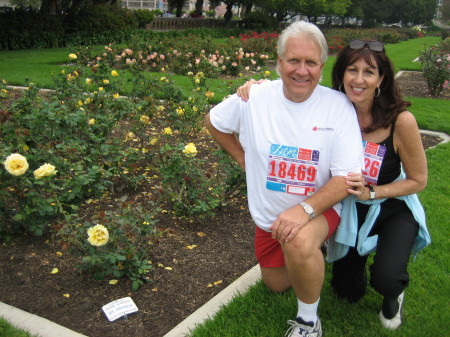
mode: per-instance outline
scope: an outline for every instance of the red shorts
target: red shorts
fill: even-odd
[[[268,268],[281,267],[285,266],[284,257],[280,242],[272,238],[271,232],[267,232],[256,226],[256,229],[254,243],[255,255],[259,263],[261,268]],[[322,213],[327,219],[329,229],[327,239],[336,231],[340,221],[340,217],[334,209],[331,208]]]

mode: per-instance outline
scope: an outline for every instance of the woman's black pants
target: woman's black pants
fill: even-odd
[[[381,211],[371,231],[370,235],[378,234],[377,245],[372,265],[370,267],[370,284],[376,291],[385,297],[398,297],[408,285],[409,279],[407,267],[413,244],[418,232],[418,224],[403,200],[391,198],[381,203]],[[368,255],[360,256],[355,248],[350,248],[348,254],[343,258],[333,263],[331,284],[339,297],[344,298],[351,302],[356,302],[365,295],[367,283],[366,266]],[[370,206],[358,203],[357,204],[359,226],[361,226]]]

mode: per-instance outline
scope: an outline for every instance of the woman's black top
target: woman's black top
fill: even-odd
[[[390,135],[383,141],[378,144],[386,147],[385,155],[381,165],[377,185],[382,185],[390,183],[396,179],[399,175],[401,171],[401,162],[399,157],[394,148],[393,140],[393,136],[395,127],[395,119],[391,127]]]

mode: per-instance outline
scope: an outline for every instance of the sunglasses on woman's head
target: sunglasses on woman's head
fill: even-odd
[[[376,41],[369,41],[357,40],[354,40],[350,41],[349,46],[352,49],[361,49],[367,46],[370,50],[377,52],[381,52],[384,51],[384,45],[382,42]]]

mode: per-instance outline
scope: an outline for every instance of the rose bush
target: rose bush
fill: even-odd
[[[422,63],[422,67],[423,77],[426,78],[430,94],[434,96],[441,94],[444,88],[448,86],[450,79],[450,38],[447,39],[432,47],[426,50],[421,54],[420,59]]]

